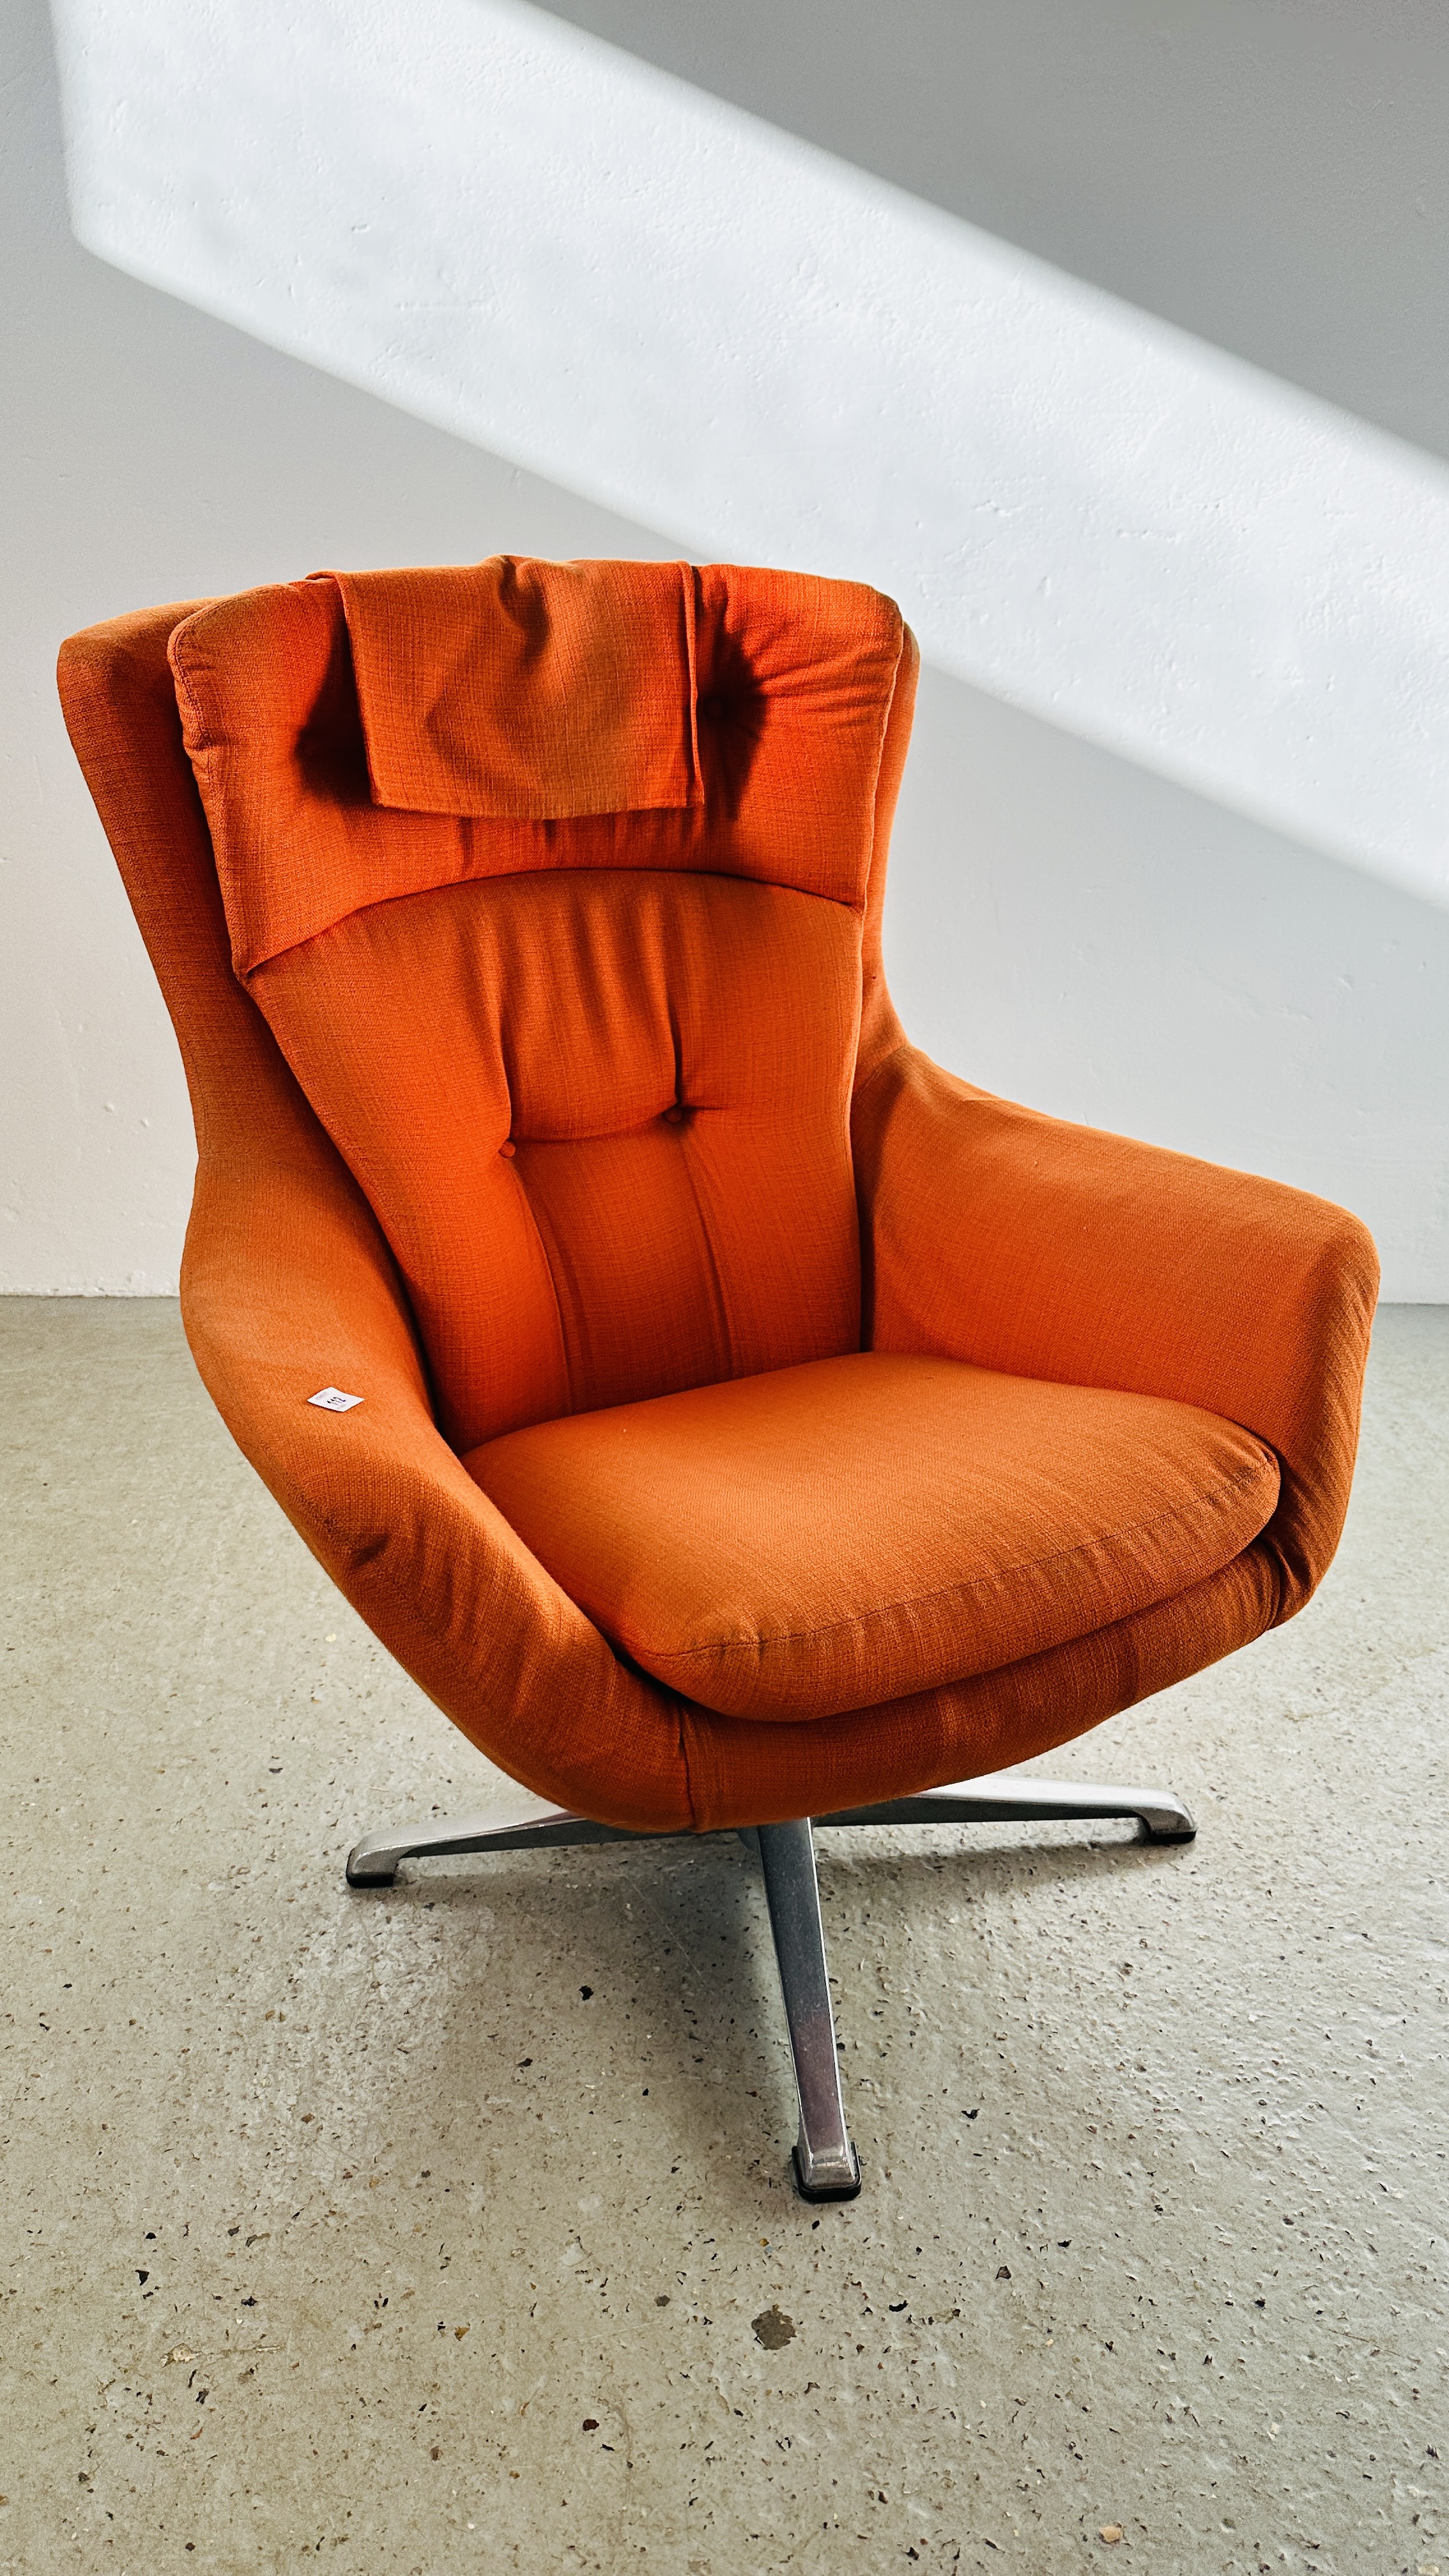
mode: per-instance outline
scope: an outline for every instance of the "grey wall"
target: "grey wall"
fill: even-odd
[[[556,0],[557,14],[1240,356],[1441,455],[1449,453],[1449,15],[1438,0],[889,0]]]
[[[163,1013],[59,721],[51,679],[56,643],[70,629],[135,605],[299,574],[317,566],[468,558],[502,548],[551,554],[674,551],[660,535],[629,525],[127,279],[75,248],[67,226],[48,31],[39,0],[0,0],[6,47],[0,91],[6,406],[0,436],[6,560],[0,678],[0,1076],[5,1104],[0,1285],[56,1291],[157,1290],[174,1283],[192,1159],[184,1097]],[[908,1023],[942,1059],[983,1082],[1049,1108],[1273,1173],[1348,1201],[1379,1231],[1392,1296],[1449,1298],[1449,1181],[1441,1035],[1449,986],[1449,917],[937,674],[928,674],[897,841],[889,929],[891,974]],[[829,59],[832,85],[867,121],[874,72],[843,26]],[[955,18],[942,13],[942,88],[957,77]],[[884,88],[880,132],[887,140],[903,115],[901,87]],[[783,69],[778,117],[798,121]],[[901,47],[926,25],[904,16]]]

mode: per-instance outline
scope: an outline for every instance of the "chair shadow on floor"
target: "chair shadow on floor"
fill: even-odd
[[[407,1864],[408,1875],[363,1897],[365,1911],[437,1935],[446,1988],[430,2077],[412,2066],[394,2114],[377,2109],[392,2135],[406,2127],[419,2160],[451,2162],[460,2180],[484,2188],[504,2164],[516,2176],[523,2131],[542,2180],[540,2204],[613,2161],[634,2189],[698,2174],[724,2218],[733,2200],[742,2216],[789,2182],[788,2140],[795,2083],[761,1871],[739,1835]],[[884,1897],[892,1925],[945,1940],[963,1904],[981,1905],[983,1921],[1010,1902],[1106,1883],[1123,1872],[1181,1866],[1182,1850],[1140,1838],[1131,1823],[1054,1826],[1049,1839],[1019,1826],[991,1825],[943,1845],[940,1829],[894,1828],[820,1837],[821,1896],[846,2091],[874,2031],[856,1979],[861,1947],[878,1948]],[[950,1998],[920,1997],[928,2020],[968,2005],[958,2036],[959,2089],[976,2100],[995,2034],[1020,2005],[1002,1992],[990,1948],[962,1927],[963,1973]],[[903,2098],[913,2081],[898,2028],[888,2058]],[[421,2054],[416,2028],[403,2009],[396,2036]],[[1064,1972],[1062,2017],[1075,2007]]]

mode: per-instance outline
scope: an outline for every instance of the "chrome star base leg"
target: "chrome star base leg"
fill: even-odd
[[[1168,1791],[1080,1782],[1064,1783],[1008,1772],[812,1819],[817,1829],[909,1824],[941,1825],[967,1822],[1138,1819],[1151,1841],[1187,1841],[1197,1830],[1187,1807]],[[369,1833],[351,1850],[346,1867],[347,1884],[358,1888],[391,1884],[401,1863],[408,1858],[679,1838],[639,1833],[598,1823],[567,1809],[539,1811],[530,1805],[511,1817],[506,1811],[455,1819],[420,1834],[407,1828]]]
[[[799,2101],[799,2133],[793,2156],[796,2181],[802,2196],[811,2201],[850,2199],[862,2189],[859,2160],[847,2130],[828,1977],[812,1829],[808,1819],[759,1827],[756,1834],[782,1988]]]
[[[1151,1841],[1191,1841],[1197,1826],[1186,1806],[1170,1792],[1142,1787],[1054,1781],[1006,1771],[873,1805],[813,1818],[816,1829],[880,1825],[936,1825],[974,1822],[1138,1819]]]
[[[760,1858],[787,2019],[801,2114],[793,2167],[800,2194],[810,2201],[853,2199],[861,2188],[860,2165],[845,2122],[812,1830],[881,1825],[940,1825],[982,1822],[1136,1819],[1153,1842],[1192,1840],[1196,1827],[1186,1806],[1168,1791],[1080,1782],[1067,1783],[1008,1772],[815,1818],[749,1828],[741,1833]],[[347,1882],[354,1888],[391,1886],[401,1863],[409,1858],[687,1838],[633,1833],[568,1811],[522,1808],[441,1822],[432,1830],[377,1831],[361,1839],[347,1858]]]
[[[347,1885],[356,1888],[391,1886],[401,1863],[411,1858],[603,1844],[612,1842],[682,1838],[677,1836],[641,1834],[597,1822],[565,1809],[539,1811],[530,1804],[513,1815],[498,1810],[439,1823],[435,1830],[380,1830],[364,1836],[349,1854],[346,1866]]]

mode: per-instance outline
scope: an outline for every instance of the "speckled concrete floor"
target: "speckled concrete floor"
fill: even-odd
[[[856,1834],[826,1842],[823,1878],[864,2197],[813,2213],[785,2181],[794,2108],[759,1884],[736,1842],[418,1866],[387,1895],[348,1896],[341,1861],[367,1824],[485,1801],[497,1780],[385,1659],[307,1557],[211,1415],[169,1304],[8,1302],[0,1308],[7,1535],[5,2230],[0,2566],[10,2571],[355,2568],[728,2575],[953,2568],[1050,2576],[1092,2555],[1153,2571],[1449,2572],[1444,2235],[1446,1918],[1442,1733],[1449,1646],[1449,1311],[1392,1309],[1380,1320],[1363,1465],[1348,1540],[1325,1592],[1296,1625],[1058,1757],[1061,1768],[1171,1781],[1199,1811],[1197,1844],[1155,1852],[1108,1828]]]

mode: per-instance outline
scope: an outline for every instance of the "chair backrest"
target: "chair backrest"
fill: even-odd
[[[894,605],[866,588],[775,573],[653,564],[547,565],[500,558],[462,570],[315,578],[205,605],[176,624],[168,648],[183,732],[210,832],[235,971],[379,1218],[413,1303],[447,1436],[461,1450],[522,1423],[858,1348],[861,1283],[848,1119],[861,1027],[863,931],[903,750],[913,652]]]

